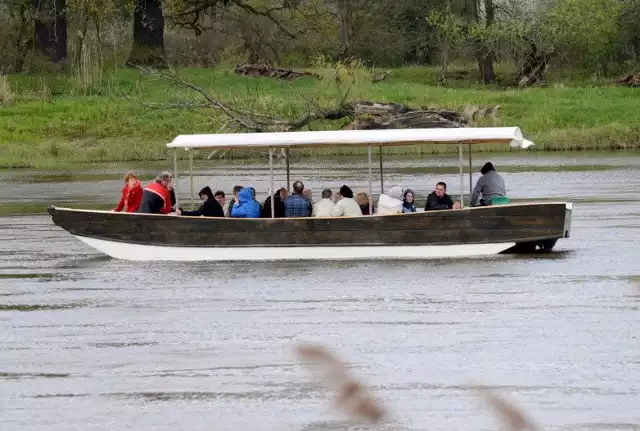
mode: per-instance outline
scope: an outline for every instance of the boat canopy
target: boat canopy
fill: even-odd
[[[346,146],[392,146],[430,144],[503,144],[507,143],[514,148],[528,148],[534,143],[524,138],[519,127],[483,127],[481,128],[446,128],[412,129],[352,130],[255,133],[210,134],[180,135],[167,145],[170,148],[199,149],[245,149],[268,148],[292,148]]]

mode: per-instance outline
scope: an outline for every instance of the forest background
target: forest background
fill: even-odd
[[[401,103],[415,109],[491,110],[490,118],[471,118],[476,125],[516,125],[543,150],[634,149],[640,147],[640,75],[640,0],[90,0],[0,0],[0,167],[38,167],[67,162],[151,160],[167,158],[165,143],[182,133],[211,133],[244,129],[186,83],[251,116],[290,119],[360,100]],[[304,70],[313,74],[294,79],[238,75],[236,65],[257,64]],[[304,125],[304,129],[333,129],[343,127],[353,119],[344,118],[337,122],[321,118]],[[421,147],[410,149],[390,148],[389,152],[439,152],[447,149]],[[328,154],[325,149],[308,155]]]

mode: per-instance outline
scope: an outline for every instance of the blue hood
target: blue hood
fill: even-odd
[[[252,192],[250,188],[243,188],[238,194],[238,200],[240,204],[244,204],[249,202],[253,200]]]

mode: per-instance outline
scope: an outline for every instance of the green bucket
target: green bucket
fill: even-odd
[[[509,204],[510,201],[508,197],[506,196],[502,196],[504,197],[493,197],[491,200],[491,201],[490,205],[494,206],[495,205],[504,205]]]

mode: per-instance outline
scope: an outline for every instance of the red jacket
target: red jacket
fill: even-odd
[[[141,211],[146,212],[156,213],[158,210],[153,210],[149,211],[150,208],[146,208],[147,206],[152,207],[157,206],[149,201],[155,198],[161,198],[162,202],[162,207],[158,209],[161,214],[167,214],[171,213],[172,209],[172,205],[170,193],[168,189],[161,184],[157,182],[153,182],[146,186],[143,192],[143,197],[145,192],[149,195],[145,202],[146,203],[145,208]]]
[[[136,181],[135,187],[130,188],[127,182],[123,188],[121,198],[115,210],[117,212],[123,211],[126,212],[136,212],[139,208],[143,193],[140,181]]]

